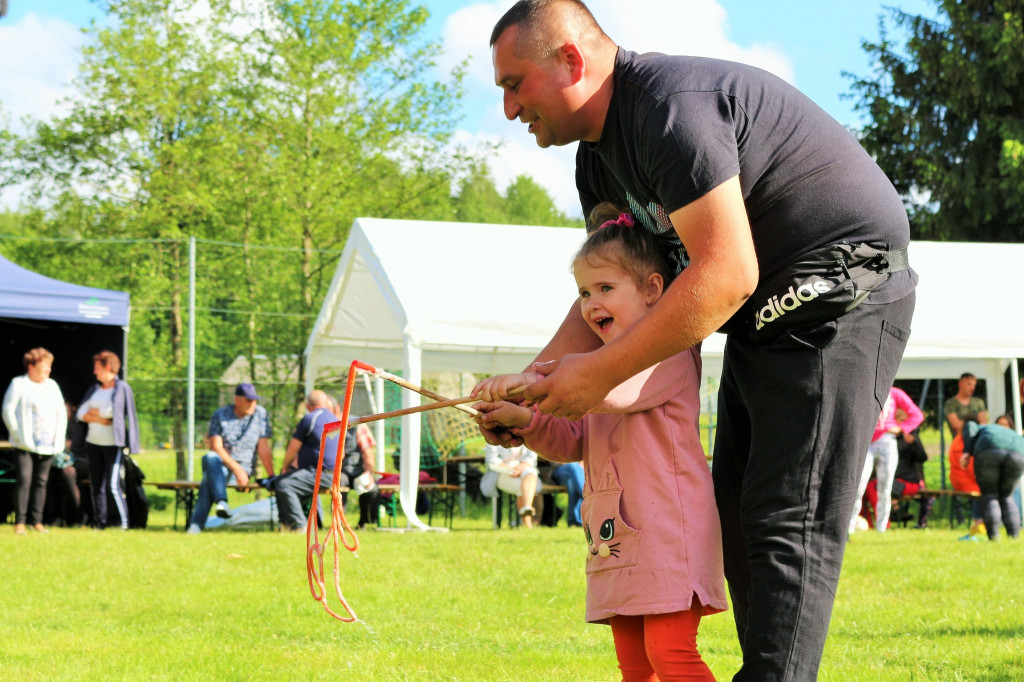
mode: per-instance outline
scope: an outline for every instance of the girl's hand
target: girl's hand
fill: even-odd
[[[540,374],[533,372],[516,374],[497,375],[484,380],[476,385],[470,395],[483,401],[491,403],[508,399],[510,390],[527,386],[543,378]]]
[[[494,430],[501,428],[520,428],[528,426],[533,417],[532,411],[526,407],[505,401],[498,402],[482,402],[473,406],[481,413],[476,417],[477,423],[483,428]]]

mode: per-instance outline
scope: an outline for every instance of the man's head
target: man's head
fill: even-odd
[[[969,397],[974,395],[977,382],[976,376],[968,372],[961,375],[958,384],[958,392],[961,397]]]
[[[255,412],[257,404],[260,399],[252,383],[241,383],[236,387],[234,400],[235,404],[235,413],[239,416],[251,415]]]
[[[330,409],[333,403],[333,401],[328,394],[321,390],[317,389],[309,393],[306,399],[306,405],[307,411],[313,411],[317,409],[326,408]]]
[[[504,90],[504,113],[509,120],[519,119],[528,125],[539,146],[563,145],[580,140],[599,141],[610,95],[610,78],[614,63],[616,47],[596,22],[585,5],[577,0],[519,0],[495,25],[490,41],[496,84]],[[605,96],[596,97],[602,89]]]

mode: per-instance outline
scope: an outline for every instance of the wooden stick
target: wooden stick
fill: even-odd
[[[465,397],[443,400],[439,402],[377,414],[364,416],[350,421],[351,425],[366,423],[394,417],[423,412],[446,407],[457,407],[465,403],[479,401],[479,398],[468,396]],[[474,414],[478,411],[473,410]]]
[[[424,388],[411,383],[397,376],[383,370],[377,369],[375,375],[419,394],[437,401],[447,402],[450,399]],[[478,411],[466,406],[461,403],[468,402],[472,402],[476,399],[469,399],[461,402],[453,403],[452,406],[472,416],[478,416]],[[397,412],[389,416],[398,416]],[[404,412],[401,414],[408,414],[408,412]]]

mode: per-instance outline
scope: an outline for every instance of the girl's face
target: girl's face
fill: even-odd
[[[606,343],[616,338],[635,322],[645,315],[650,307],[661,295],[663,285],[661,276],[655,273],[650,275],[644,290],[639,289],[633,279],[617,265],[591,257],[589,261],[581,259],[574,265],[574,273],[581,300],[581,311],[588,326]]]

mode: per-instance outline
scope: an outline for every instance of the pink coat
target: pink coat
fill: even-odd
[[[700,361],[697,350],[691,349],[672,357],[624,382],[610,393],[601,406],[578,422],[536,413],[529,426],[518,431],[532,450],[553,461],[583,461],[586,475],[582,517],[588,543],[586,571],[588,581],[586,619],[590,622],[606,622],[611,616],[670,613],[688,610],[695,595],[708,615],[727,609],[720,528],[711,477],[698,432]]]
[[[905,433],[910,433],[922,423],[924,418],[922,412],[905,392],[898,388],[892,387],[878,419],[872,439],[873,443],[892,428],[898,426]],[[897,409],[901,409],[907,414],[907,418],[901,423],[896,420]]]

